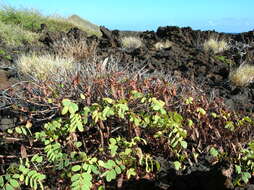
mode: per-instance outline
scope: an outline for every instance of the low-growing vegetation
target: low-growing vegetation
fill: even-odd
[[[216,54],[224,51],[229,49],[230,47],[228,43],[224,40],[220,40],[212,38],[209,38],[211,39],[205,41],[203,45],[204,50],[206,51],[210,51]]]
[[[18,25],[25,30],[36,32],[41,29],[41,24],[45,24],[47,26],[47,30],[52,31],[63,31],[65,32],[69,30],[74,27],[77,27],[84,31],[88,32],[90,35],[93,34],[98,34],[99,32],[86,27],[86,26],[82,25],[81,22],[77,23],[73,19],[69,19],[58,16],[46,16],[42,15],[39,11],[35,10],[23,9],[17,9],[10,7],[3,7],[0,11],[0,21],[1,21],[6,24]]]
[[[254,78],[254,67],[253,65],[245,64],[243,65],[241,65],[236,69],[232,71],[231,72],[229,76],[229,80],[234,84],[237,86],[245,86],[253,82]]]
[[[235,64],[233,60],[232,62],[232,60],[227,58],[224,56],[215,56],[215,58],[223,62],[224,63],[229,64],[227,65],[231,66]]]
[[[0,36],[3,41],[4,42],[8,45],[13,46],[19,46],[27,42],[31,44],[34,43],[38,43],[39,35],[33,32],[29,31],[23,30],[20,26],[11,24],[6,24],[1,21],[0,22]]]
[[[64,58],[61,57],[48,54],[49,55],[42,55],[31,54],[27,55],[23,55],[18,59],[17,64],[18,71],[36,80],[48,80],[51,78],[56,78],[56,80],[65,80],[63,79],[67,77],[67,72],[72,72],[75,68],[74,61],[72,57]]]
[[[168,41],[159,42],[155,43],[154,46],[156,50],[166,49],[172,47],[173,43],[172,45],[172,42],[171,42],[167,40]]]
[[[53,76],[62,73],[51,66],[57,63],[63,63],[55,58],[44,56],[39,57],[34,55],[34,57],[29,57],[33,64],[25,69],[34,68],[33,72],[24,70],[23,75],[30,76],[34,72],[39,74],[42,69],[43,61],[48,60],[45,65],[50,69],[51,75],[43,73],[42,77],[47,75],[48,80],[38,80],[34,77],[29,77],[30,81],[17,84],[14,88],[21,87],[18,93],[13,93],[11,88],[5,91],[5,101],[16,106],[12,108],[21,114],[29,114],[30,119],[23,124],[12,129],[7,129],[2,135],[1,145],[6,144],[9,139],[22,142],[17,149],[11,148],[12,144],[7,144],[0,154],[5,154],[3,172],[0,176],[0,187],[6,190],[11,189],[21,189],[27,187],[35,189],[69,188],[74,189],[107,189],[110,182],[119,182],[114,186],[121,188],[124,182],[130,179],[139,179],[145,177],[152,180],[160,170],[160,162],[156,159],[159,155],[172,161],[172,167],[176,170],[183,171],[202,160],[204,155],[210,156],[209,161],[212,167],[214,161],[230,161],[234,166],[233,174],[228,174],[228,178],[235,184],[247,183],[253,171],[252,162],[253,150],[249,139],[254,121],[249,117],[243,117],[227,110],[220,99],[209,99],[196,85],[185,79],[170,80],[142,75],[139,70],[122,68],[113,58],[87,64],[81,69],[66,73],[68,77],[60,80]],[[26,63],[28,57],[23,56],[20,63]],[[71,70],[68,63],[66,69]],[[246,145],[244,149],[241,145]],[[244,138],[245,134],[249,135]]]
[[[26,9],[17,9],[10,7],[2,7],[0,10],[0,24],[1,28],[0,31],[0,35],[8,45],[17,46],[22,45],[24,41],[28,42],[32,44],[37,41],[39,37],[39,33],[37,33],[41,31],[41,26],[43,23],[46,27],[46,30],[53,32],[58,31],[67,32],[72,28],[77,27],[81,30],[85,31],[89,35],[94,35],[101,36],[99,29],[94,27],[92,28],[84,23],[87,23],[82,21],[81,17],[77,22],[77,19],[67,18],[62,17],[58,16],[46,16],[42,15],[39,11]]]

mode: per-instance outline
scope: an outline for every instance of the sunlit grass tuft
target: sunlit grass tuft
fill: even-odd
[[[249,84],[254,81],[254,67],[253,65],[245,64],[246,65],[242,65],[238,68],[230,73],[229,78],[229,80],[237,86],[245,86]]]
[[[53,78],[57,80],[63,80],[67,76],[66,73],[72,71],[75,67],[73,58],[62,58],[58,56],[54,56],[49,54],[45,55],[40,55],[33,54],[29,55],[24,55],[20,56],[17,62],[18,71],[27,76],[29,76],[36,80],[45,80]]]
[[[166,49],[172,47],[173,43],[172,45],[172,42],[171,42],[167,40],[167,41],[158,42],[154,44],[155,49],[158,50]]]
[[[123,37],[121,40],[122,46],[125,48],[132,48],[130,49],[135,48],[133,49],[137,48],[140,48],[143,44],[141,39],[137,37],[129,36],[131,37]]]
[[[225,40],[220,40],[220,41],[213,38],[210,38],[210,39],[204,42],[203,47],[205,51],[211,51],[216,54],[217,53],[219,53],[229,49],[230,48],[228,44]]]

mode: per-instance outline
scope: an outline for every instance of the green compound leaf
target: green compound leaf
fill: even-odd
[[[137,173],[136,172],[134,168],[131,168],[127,170],[126,174],[128,179],[132,178],[130,177],[132,176],[136,176]]]
[[[106,103],[113,104],[115,101],[113,99],[109,98],[103,98],[103,101],[108,102]]]
[[[246,185],[248,183],[250,178],[251,178],[251,176],[249,172],[243,172],[242,175],[242,179]]]
[[[5,189],[8,190],[15,190],[14,187],[13,187],[8,183],[7,182]]]
[[[69,111],[72,115],[73,114],[77,111],[78,111],[78,105],[73,103],[69,106]]]
[[[179,161],[175,161],[174,163],[173,161],[173,165],[176,170],[180,170],[181,166],[181,163]]]
[[[84,181],[84,182],[88,184],[89,183],[91,183],[92,177],[92,175],[88,173],[82,173],[81,175]]]
[[[187,148],[187,142],[185,141],[180,141],[181,146],[185,149]]]
[[[105,190],[104,185],[103,187],[102,185],[98,187],[98,190]]]
[[[20,127],[16,127],[15,130],[18,134],[22,134],[22,131]]]
[[[20,187],[20,186],[17,180],[13,179],[10,179],[9,182],[14,188],[16,188]]]
[[[0,187],[3,187],[4,185],[4,180],[3,176],[0,176]]]
[[[72,182],[76,181],[80,178],[81,174],[76,174],[72,176],[71,179]]]
[[[71,185],[71,189],[80,190],[90,190],[90,189],[92,185],[92,178],[91,174],[90,174],[86,172],[85,173],[79,174],[75,174],[75,175],[71,177],[72,184]]]
[[[196,111],[202,115],[206,115],[206,112],[203,108],[199,107],[199,109],[198,107]]]
[[[63,108],[61,113],[63,114],[61,115],[65,115],[68,111],[68,107],[65,107]]]
[[[109,139],[110,143],[111,144],[115,145],[117,143],[115,139],[113,138],[111,138]]]
[[[78,105],[72,102],[70,101],[72,100],[67,99],[63,99],[62,101],[62,105],[64,106],[62,110],[62,115],[65,115],[69,110],[70,114],[75,114],[78,110]]]
[[[213,157],[217,157],[219,154],[218,150],[213,147],[210,149],[210,153]]]
[[[116,179],[116,174],[115,170],[110,170],[105,173],[106,174],[106,178],[107,182],[109,182],[114,179]]]
[[[12,178],[17,179],[21,178],[20,177],[20,174],[14,174],[12,177]]]
[[[75,172],[80,171],[81,167],[80,165],[76,165],[72,167],[72,171]]]
[[[241,170],[242,172],[241,167],[242,166],[237,165],[235,165],[236,172],[237,174],[241,174]]]
[[[118,166],[116,166],[115,169],[115,171],[118,175],[122,173],[120,172],[122,172],[120,167]]]

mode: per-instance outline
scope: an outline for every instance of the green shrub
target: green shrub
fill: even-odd
[[[15,46],[19,46],[27,42],[31,44],[33,43],[37,43],[38,38],[39,40],[39,35],[35,33],[22,29],[20,26],[11,24],[4,24],[1,20],[0,23],[0,35],[4,42],[8,45]]]
[[[0,11],[0,19],[3,23],[8,24],[17,25],[21,27],[26,30],[32,31],[36,31],[37,30],[40,28],[40,24],[43,22],[43,18],[41,14],[38,12],[34,10],[19,10],[9,7],[3,7]]]
[[[3,137],[14,139],[28,147],[29,154],[38,154],[31,162],[29,169],[41,176],[43,185],[50,185],[52,190],[58,185],[67,187],[88,189],[100,186],[105,187],[107,183],[147,176],[155,176],[160,164],[154,159],[160,155],[177,170],[187,170],[192,166],[208,160],[212,167],[215,162],[228,161],[237,168],[227,176],[232,177],[240,183],[246,183],[253,170],[254,165],[250,160],[253,155],[253,147],[245,147],[250,141],[254,123],[252,119],[230,111],[224,106],[222,99],[211,99],[199,88],[192,82],[186,79],[179,79],[175,80],[164,78],[148,77],[141,74],[140,70],[122,69],[118,62],[111,57],[103,60],[93,59],[93,62],[82,63],[83,67],[68,74],[66,78],[51,78],[46,81],[33,80],[19,83],[14,87],[20,89],[17,94],[13,89],[6,90],[4,97],[16,112],[24,115],[28,115],[30,120],[37,125],[31,126],[28,121],[27,126],[17,127],[8,134],[4,133]],[[6,169],[0,176],[4,176],[3,186],[11,183],[8,177],[21,173],[16,170]],[[8,149],[4,149],[2,154],[9,155],[13,154],[10,144],[7,144]],[[4,158],[7,166],[11,167],[9,160]],[[22,187],[27,185],[22,182],[16,180]],[[19,163],[14,158],[11,162]],[[36,163],[42,159],[43,163]],[[53,175],[58,178],[49,178]],[[1,144],[7,143],[3,140]],[[41,64],[42,60],[36,63]],[[244,146],[247,150],[242,150]],[[57,74],[62,72],[53,72]]]
[[[3,7],[0,11],[0,21],[1,21],[6,24],[17,25],[26,30],[34,32],[38,31],[41,27],[41,24],[46,24],[48,30],[51,31],[63,31],[65,32],[69,30],[74,27],[77,27],[86,32],[90,35],[95,34],[95,35],[99,35],[99,31],[97,29],[97,31],[92,29],[87,26],[77,23],[73,20],[64,18],[65,17],[50,16],[46,16],[42,15],[39,11],[26,9],[15,9],[11,7]]]

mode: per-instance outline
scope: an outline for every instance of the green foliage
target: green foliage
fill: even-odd
[[[71,188],[74,190],[90,190],[90,189],[92,185],[92,175],[86,172],[80,174],[79,173],[75,174],[71,177],[71,183],[72,181]]]
[[[74,27],[77,27],[91,35],[93,34],[98,35],[99,35],[99,31],[95,29],[93,29],[86,25],[86,23],[82,23],[80,22],[78,23],[73,20],[57,16],[46,16],[42,15],[39,11],[26,9],[17,9],[10,7],[5,6],[7,7],[2,7],[0,11],[0,21],[6,24],[20,26],[23,30],[35,32],[39,30],[41,26],[41,24],[46,24],[48,30],[53,32],[56,31],[61,31],[65,32],[69,30]]]
[[[129,178],[138,174],[137,171],[139,167],[143,168],[146,173],[154,172],[159,169],[159,163],[154,160],[152,156],[148,154],[144,154],[139,145],[148,143],[140,137],[134,137],[129,141],[121,137],[109,138],[108,143],[107,150],[101,151],[97,157],[91,157],[84,152],[80,151],[73,151],[69,154],[64,153],[64,145],[58,142],[64,140],[66,141],[76,135],[76,133],[84,132],[84,129],[88,129],[87,122],[92,119],[94,126],[113,117],[117,117],[120,119],[129,119],[132,121],[130,116],[134,114],[129,108],[125,100],[116,101],[106,97],[101,104],[94,104],[85,107],[80,111],[79,106],[68,99],[64,99],[62,102],[63,107],[62,114],[66,117],[54,120],[45,124],[43,130],[35,133],[35,139],[44,143],[44,151],[46,156],[42,158],[40,155],[36,155],[32,160],[35,162],[44,160],[49,163],[54,165],[58,170],[69,171],[71,179],[71,189],[91,189],[93,181],[99,177],[108,182],[115,180],[120,174],[124,174]],[[163,110],[163,103],[154,99],[152,105],[156,111],[165,114]],[[84,144],[82,142],[75,140],[72,148],[78,149],[82,148]],[[156,109],[156,103],[157,103],[161,106]],[[98,159],[104,156],[104,160]],[[71,163],[78,163],[74,165]]]
[[[14,190],[18,188],[20,188],[20,184],[18,180],[16,179],[20,177],[19,176],[18,174],[14,175],[11,175],[13,176],[6,174],[8,175],[0,176],[0,188],[4,190]]]
[[[240,185],[242,181],[246,184],[248,183],[250,178],[251,178],[251,174],[248,172],[246,172],[242,171],[242,167],[239,165],[235,165],[235,169],[237,174],[238,174],[238,177],[235,182],[236,183],[239,185]]]
[[[215,56],[215,58],[222,62],[227,63],[225,64],[231,65],[235,64],[232,60],[227,58],[224,56]]]
[[[64,115],[68,113],[68,112],[73,115],[74,113],[78,111],[78,105],[72,102],[68,99],[64,99],[62,102],[63,106],[62,113]]]
[[[46,178],[47,177],[43,174],[33,169],[30,169],[30,162],[27,158],[25,163],[23,163],[23,160],[20,160],[20,164],[18,165],[12,165],[8,168],[8,172],[4,175],[0,176],[0,185],[1,189],[6,190],[13,190],[20,189],[22,185],[28,186],[35,190],[38,189],[44,190],[43,182]],[[33,157],[33,161],[38,162],[42,162],[41,157],[38,156],[38,155]]]
[[[109,141],[110,142],[109,147],[112,158],[113,156],[114,158],[117,152],[118,146],[117,147],[117,142],[114,138],[110,138]]]
[[[182,167],[182,166],[181,162],[177,161],[175,161],[174,163],[173,161],[173,166],[176,170],[180,170]]]
[[[39,34],[29,31],[24,30],[21,26],[12,24],[6,24],[1,21],[1,18],[0,21],[0,35],[2,39],[7,45],[14,46],[20,46],[27,42],[31,44],[34,43],[32,44],[38,43],[37,41],[39,38]],[[3,55],[4,58],[10,60],[12,56],[8,55]]]
[[[1,49],[0,50],[0,57],[2,57],[8,60],[11,60],[12,59],[10,55],[7,54],[5,50]]]
[[[201,115],[206,115],[206,112],[203,108],[199,107],[199,109],[198,107],[196,111]]]
[[[102,177],[106,177],[107,182],[111,182],[109,181],[116,179],[117,175],[121,174],[124,169],[125,171],[125,166],[120,164],[121,163],[117,164],[114,160],[109,160],[106,162],[104,162],[101,160],[98,161],[99,166],[100,166],[106,169],[106,170],[102,175]]]
[[[219,153],[219,151],[213,147],[210,149],[210,154],[214,157],[218,157]]]
[[[239,185],[241,182],[248,183],[250,178],[251,178],[251,174],[254,173],[254,160],[253,162],[254,154],[254,141],[252,141],[248,144],[247,148],[242,149],[242,153],[240,158],[238,159],[238,163],[240,164],[235,164],[235,170],[237,175],[238,173],[238,178],[236,178],[235,183]],[[246,118],[241,120],[242,121],[247,119],[248,122],[250,122],[250,120]]]
[[[151,173],[154,174],[160,170],[160,163],[154,159],[155,155],[147,150],[147,147],[158,148],[163,141],[162,151],[167,150],[172,160],[172,166],[177,170],[184,170],[193,159],[198,163],[200,151],[206,155],[219,160],[224,158],[233,160],[235,165],[235,172],[237,176],[236,184],[247,183],[254,168],[254,146],[252,142],[243,150],[240,158],[230,158],[215,144],[207,146],[195,152],[193,143],[190,143],[187,131],[195,129],[196,135],[203,126],[200,122],[201,117],[205,120],[211,119],[223,121],[221,129],[229,133],[233,132],[243,126],[253,124],[252,118],[246,117],[236,120],[231,120],[232,115],[227,112],[211,112],[207,109],[195,105],[195,99],[189,98],[183,103],[187,109],[192,108],[187,119],[176,111],[169,111],[166,106],[165,102],[150,95],[145,95],[136,91],[132,91],[129,97],[125,99],[102,98],[100,101],[84,106],[79,102],[68,99],[62,99],[61,113],[58,118],[44,124],[41,128],[37,128],[34,134],[28,131],[33,131],[30,125],[14,128],[11,134],[29,137],[34,144],[41,145],[40,150],[34,154],[32,158],[20,167],[13,167],[4,175],[0,177],[0,184],[7,189],[16,188],[17,183],[21,186],[29,186],[33,188],[43,188],[43,183],[46,177],[41,171],[50,171],[51,174],[59,176],[59,180],[66,181],[66,184],[70,184],[70,189],[85,189],[87,190],[97,188],[102,189],[106,187],[106,183],[120,179],[141,178]],[[229,130],[222,126],[232,122],[234,126],[234,130]],[[190,155],[187,149],[194,148]],[[83,96],[80,101],[85,101],[87,97]],[[24,128],[27,132],[23,132]]]
[[[36,190],[38,187],[38,185],[41,189],[45,189],[43,187],[42,181],[46,178],[46,176],[42,174],[37,172],[36,170],[32,170],[28,168],[23,165],[20,165],[19,168],[19,170],[21,173],[19,177],[20,181],[25,183],[26,186],[30,186],[32,188]]]

